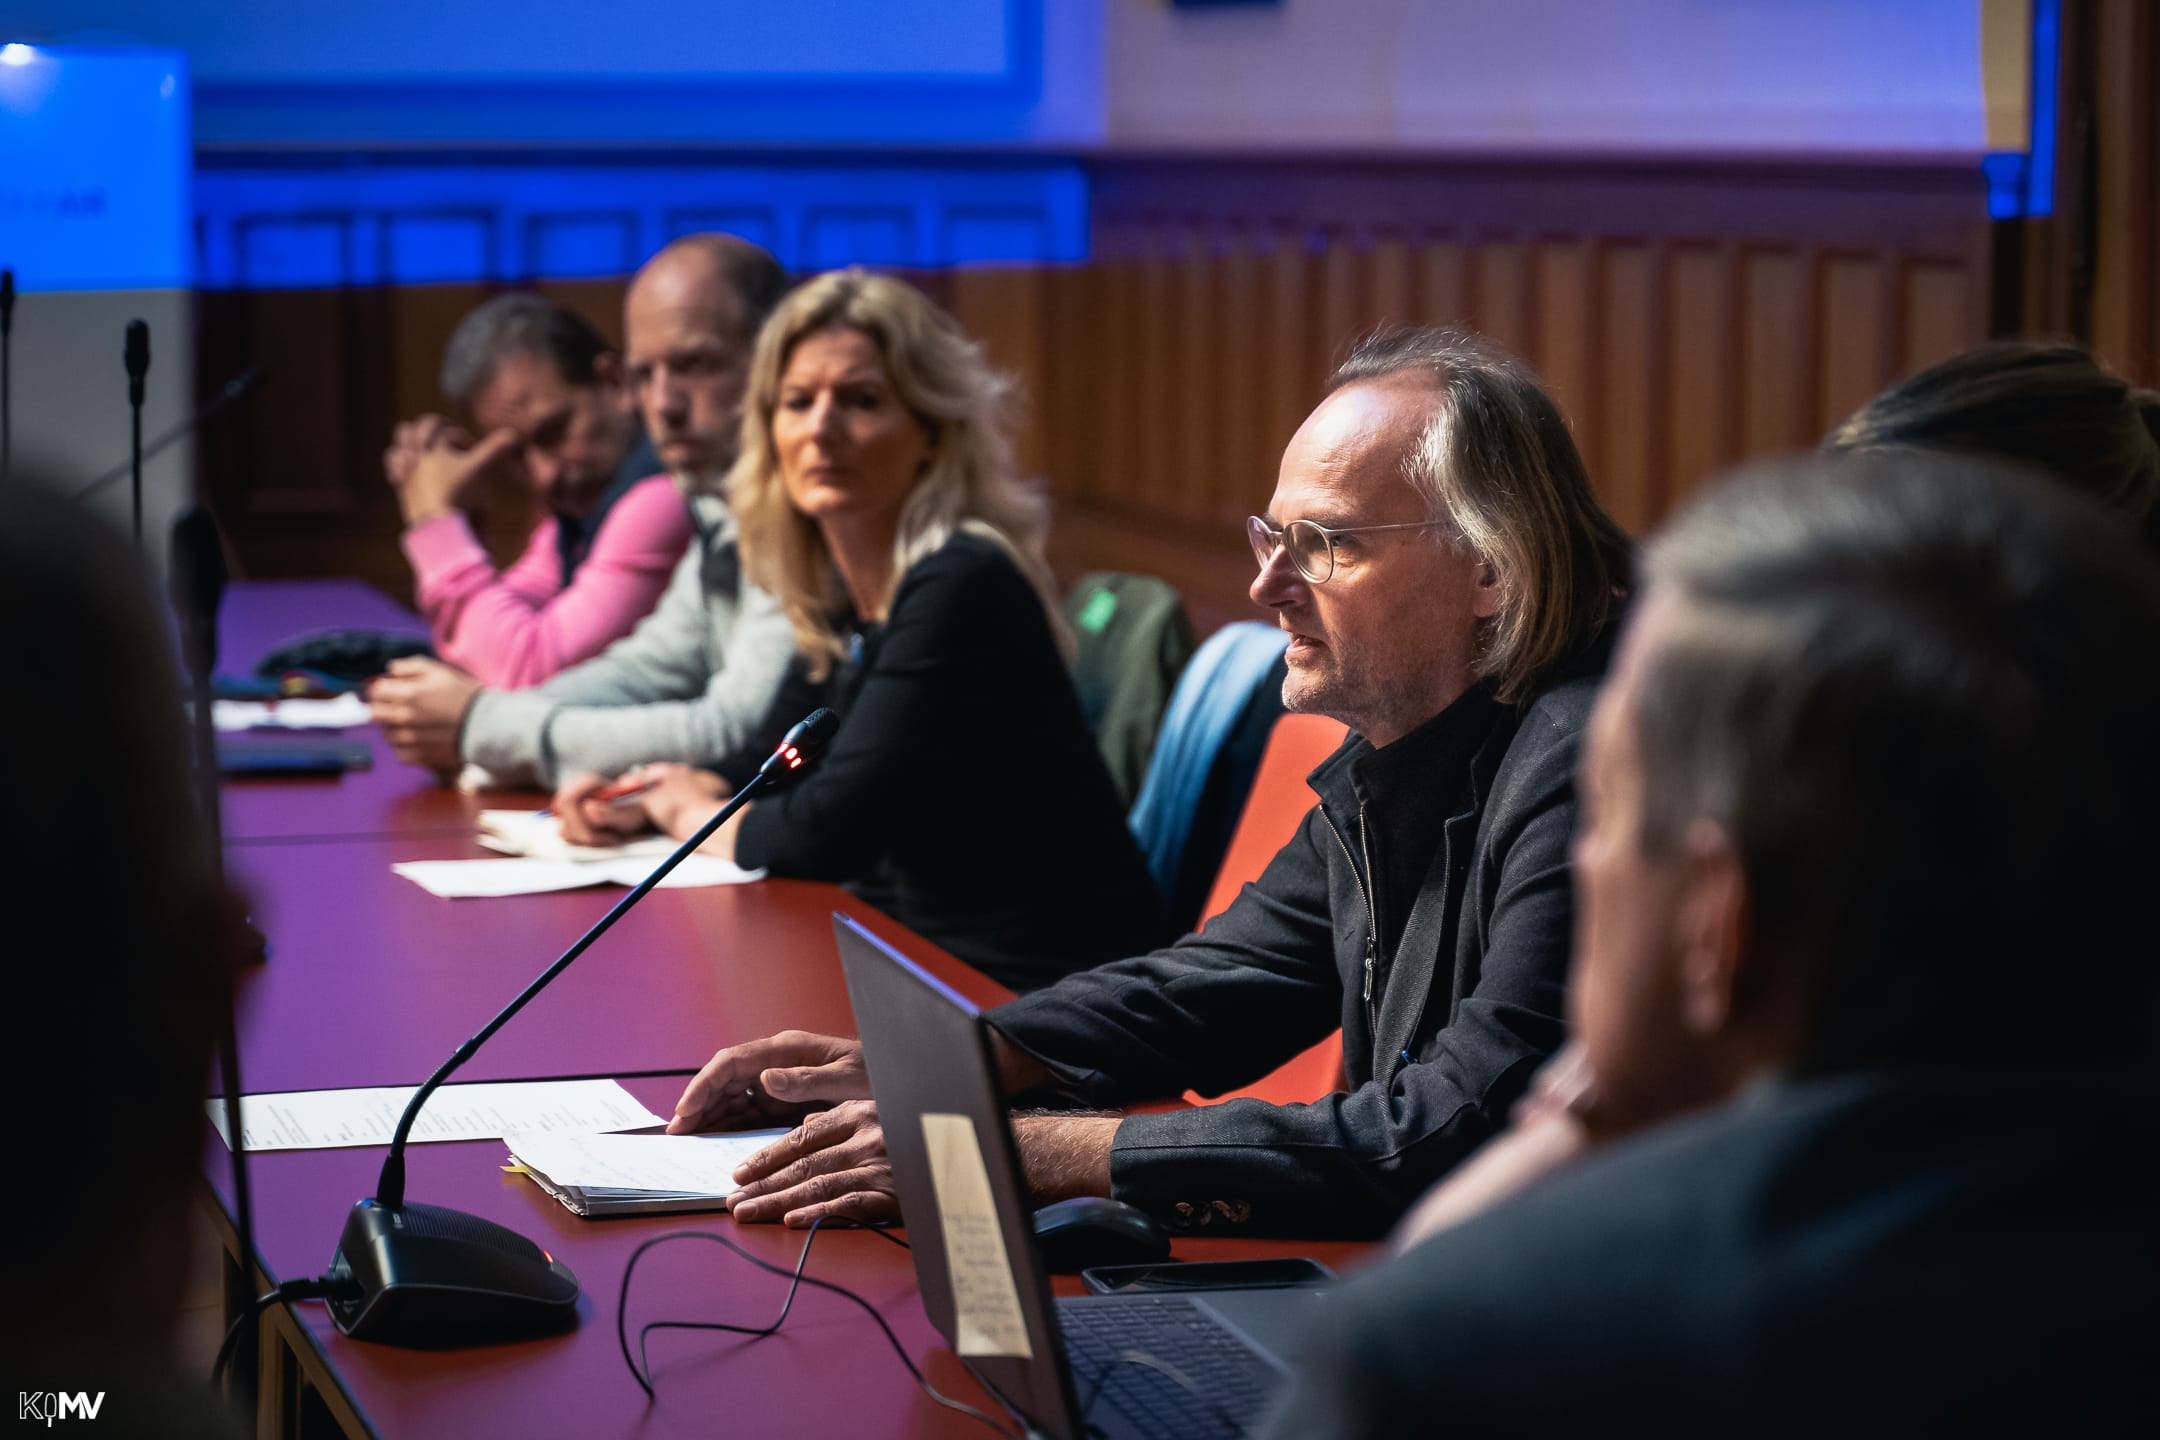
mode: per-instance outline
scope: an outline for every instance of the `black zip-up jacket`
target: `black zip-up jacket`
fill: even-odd
[[[1111,1155],[1113,1195],[1186,1228],[1235,1233],[1375,1235],[1500,1127],[1534,1071],[1561,1043],[1573,913],[1569,861],[1580,738],[1610,646],[1603,642],[1527,706],[1500,705],[1481,684],[1418,730],[1380,751],[1354,735],[1308,778],[1320,802],[1255,883],[1202,930],[1161,951],[1087,970],[989,1013],[991,1023],[1061,1076],[1060,1099],[1111,1107],[1197,1090],[1213,1094],[1251,1082],[1341,1024],[1348,1089],[1309,1104],[1273,1105],[1250,1099],[1125,1118]]]

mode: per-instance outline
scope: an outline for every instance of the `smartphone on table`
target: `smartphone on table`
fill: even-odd
[[[1156,1263],[1089,1268],[1082,1271],[1083,1284],[1091,1294],[1135,1294],[1306,1287],[1330,1284],[1336,1277],[1329,1268],[1305,1256],[1267,1259]]]

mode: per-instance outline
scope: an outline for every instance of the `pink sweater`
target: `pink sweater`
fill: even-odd
[[[656,604],[693,531],[688,506],[671,478],[661,474],[637,483],[610,508],[567,589],[561,584],[556,520],[551,516],[536,527],[521,557],[499,574],[462,514],[444,514],[405,532],[401,543],[417,574],[417,602],[434,635],[439,656],[495,689],[527,688],[596,653],[631,630]]]

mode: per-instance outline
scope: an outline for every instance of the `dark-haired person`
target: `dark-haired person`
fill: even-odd
[[[853,269],[809,280],[780,304],[758,339],[745,402],[742,452],[730,482],[746,575],[788,616],[800,661],[815,681],[834,683],[842,725],[818,766],[787,788],[744,808],[705,848],[779,876],[837,881],[1000,981],[1023,991],[1165,938],[1157,899],[1067,672],[1070,643],[1042,548],[1047,515],[1013,470],[1007,385],[955,322],[915,287]],[[566,839],[589,844],[651,824],[680,839],[693,834],[732,792],[720,774],[693,765],[646,767],[659,784],[628,807],[593,800],[601,775],[571,775],[555,797]]]
[[[1527,370],[1455,330],[1417,330],[1377,337],[1351,355],[1285,452],[1269,511],[1248,526],[1259,570],[1251,592],[1290,635],[1285,705],[1341,718],[1355,734],[1310,779],[1320,802],[1291,841],[1224,914],[1170,948],[1088,970],[990,1013],[1006,1092],[1026,1103],[1109,1106],[1246,1084],[1341,1026],[1348,1088],[1309,1104],[1233,1103],[1135,1116],[1022,1114],[1014,1132],[1037,1198],[1110,1194],[1188,1230],[1373,1235],[1495,1130],[1532,1072],[1560,1042],[1571,903],[1566,850],[1574,819],[1576,749],[1630,565],[1628,541],[1597,505],[1561,415]],[[856,1042],[791,1033],[721,1051],[684,1092],[671,1129],[769,1124],[836,1101],[747,1164],[733,1213],[749,1220],[892,1214],[890,1173]]]
[[[741,581],[734,519],[723,490],[734,457],[747,362],[759,327],[787,289],[787,275],[769,252],[734,236],[698,233],[673,240],[640,269],[626,292],[624,376],[660,461],[688,501],[695,540],[676,566],[656,607],[625,638],[528,690],[488,686],[454,666],[419,658],[396,661],[369,694],[374,715],[399,757],[446,774],[471,763],[501,783],[553,785],[565,774],[583,770],[611,771],[647,761],[716,762],[762,739],[793,654],[786,618],[768,596]]]
[[[488,686],[527,687],[597,653],[650,613],[691,536],[689,510],[643,437],[623,395],[619,358],[583,318],[534,294],[508,294],[490,300],[462,319],[445,349],[440,388],[470,419],[480,438],[436,414],[399,424],[383,462],[406,523],[401,543],[415,571],[418,601],[443,659]],[[540,500],[540,517],[520,558],[498,572],[470,519],[487,476],[496,469],[515,471]]]
[[[2160,1419],[2150,1360],[2160,1325],[2160,1240],[2144,1175],[2160,1138],[2149,880],[2160,867],[2160,776],[2149,755],[2160,721],[2160,582],[2143,551],[2091,507],[1980,461],[1908,453],[1794,463],[1711,492],[1650,547],[1644,592],[1589,729],[1571,1009],[1585,1075],[1566,1107],[1598,1147],[1474,1218],[1436,1232],[1336,1295],[1273,1434],[1298,1437],[1405,1434],[1432,1421],[1467,1434],[2152,1433]]]
[[[1821,447],[1828,452],[1910,449],[1999,458],[2030,465],[2116,513],[2152,545],[2160,548],[2160,394],[2135,387],[2101,367],[2087,351],[2065,344],[2002,340],[1970,349],[1891,385],[1830,433]]]
[[[62,499],[19,466],[0,494],[0,644],[21,676],[67,677],[0,706],[0,785],[39,816],[37,834],[11,846],[0,887],[18,921],[8,1043],[0,1049],[0,1081],[11,1095],[44,1098],[21,1107],[8,1128],[21,1161],[0,1248],[6,1290],[0,1333],[9,1389],[53,1414],[54,1392],[98,1396],[94,1434],[188,1436],[232,1433],[198,1376],[179,1375],[172,1352],[200,1191],[210,1059],[242,949],[243,912],[218,883],[187,777],[184,714],[164,618],[143,582],[139,553]]]

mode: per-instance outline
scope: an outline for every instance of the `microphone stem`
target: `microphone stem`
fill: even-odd
[[[131,450],[133,535],[139,551],[142,547],[142,403],[139,382],[131,395]]]
[[[416,1092],[400,1118],[378,1182],[376,1200],[383,1207],[394,1210],[402,1205],[405,1176],[404,1152],[410,1132],[426,1100],[493,1035],[609,929],[626,912],[745,805],[768,776],[763,769],[725,803],[696,833],[687,839],[501,1011],[460,1047]]]

